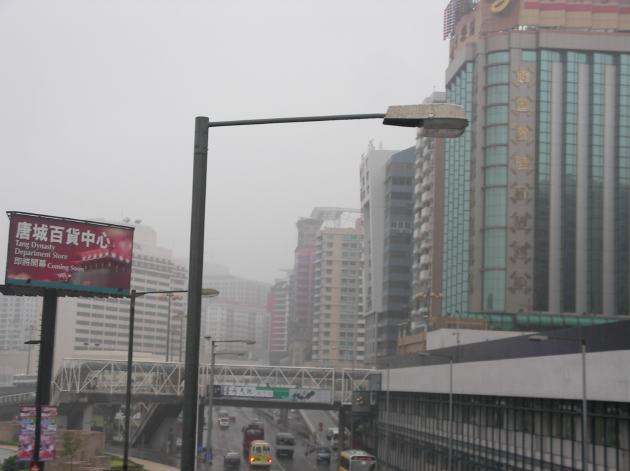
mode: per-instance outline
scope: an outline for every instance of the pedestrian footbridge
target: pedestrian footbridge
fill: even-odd
[[[219,406],[333,410],[351,402],[353,391],[375,389],[373,384],[380,384],[380,376],[376,370],[358,369],[336,370],[332,368],[216,364],[213,373],[213,404]],[[89,427],[93,406],[112,407],[119,411],[124,401],[126,391],[127,361],[71,358],[65,359],[53,382],[52,393],[53,401],[68,418],[68,423],[77,428]],[[181,411],[184,388],[184,364],[176,362],[158,362],[134,361],[132,368],[132,426],[131,443],[149,443],[159,438]],[[198,396],[200,405],[207,403],[211,374],[209,365],[201,365],[199,369],[199,383]]]
[[[284,408],[336,409],[342,404],[351,402],[352,391],[368,389],[369,382],[379,379],[377,370],[359,369],[336,370],[332,368],[218,364],[214,368],[213,402],[218,405]],[[112,401],[118,396],[124,396],[126,389],[127,361],[71,358],[65,359],[53,382],[53,402],[60,403],[71,401],[88,402]],[[184,364],[175,362],[157,362],[135,361],[132,367],[132,394],[135,401],[156,402],[180,402],[183,395],[184,385]],[[201,365],[199,369],[199,397],[206,397],[210,382],[210,365]]]

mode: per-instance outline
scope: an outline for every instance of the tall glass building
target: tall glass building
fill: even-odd
[[[463,104],[471,124],[462,138],[446,141],[443,178],[444,204],[442,270],[443,313],[453,314],[465,311],[524,311],[598,313],[613,315],[628,315],[630,295],[630,0],[569,2],[539,1],[461,1],[447,9],[446,34],[451,42],[447,82],[447,101]]]

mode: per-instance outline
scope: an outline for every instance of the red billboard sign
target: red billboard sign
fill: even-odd
[[[10,223],[6,273],[5,280],[6,284],[34,286],[116,294],[128,294],[130,286],[134,228],[94,222],[15,212],[9,212]]]

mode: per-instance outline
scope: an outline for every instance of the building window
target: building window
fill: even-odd
[[[521,53],[521,60],[527,62],[536,62],[537,58],[537,52],[534,50],[523,50]]]
[[[492,64],[509,63],[509,51],[496,51],[498,52],[493,52],[488,54],[487,57],[487,62],[490,66]]]

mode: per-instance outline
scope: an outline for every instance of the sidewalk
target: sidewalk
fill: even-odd
[[[174,467],[151,461],[139,458],[134,457],[130,457],[131,460],[143,466],[146,471],[179,471],[179,469]],[[0,449],[12,451],[17,451],[17,447],[10,445],[0,445]]]
[[[146,471],[179,471],[178,468],[147,460],[134,457],[129,458],[135,462],[143,466]]]

